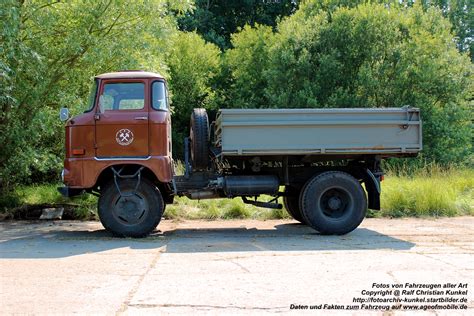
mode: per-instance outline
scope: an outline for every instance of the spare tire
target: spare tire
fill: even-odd
[[[209,162],[209,122],[206,110],[201,108],[196,108],[198,109],[194,109],[191,115],[190,126],[190,146],[191,158],[193,169],[198,170],[204,170],[208,168]]]

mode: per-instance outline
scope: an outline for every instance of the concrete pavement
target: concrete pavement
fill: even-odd
[[[358,230],[344,236],[321,236],[309,228],[291,221],[162,221],[157,232],[145,239],[120,239],[111,237],[98,222],[57,221],[53,222],[0,222],[0,310],[2,314],[23,313],[34,314],[69,313],[128,314],[213,314],[318,313],[309,307],[327,305],[319,313],[364,314],[405,314],[402,309],[364,309],[360,302],[374,296],[373,306],[383,293],[368,295],[363,292],[383,290],[384,285],[393,287],[396,283],[408,291],[407,284],[468,284],[467,294],[441,295],[445,297],[465,298],[468,310],[427,310],[424,314],[474,314],[474,216],[437,219],[366,219]],[[359,311],[346,311],[357,304]],[[409,297],[435,297],[429,294]],[[328,308],[342,306],[347,310]]]

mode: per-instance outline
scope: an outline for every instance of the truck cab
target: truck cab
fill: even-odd
[[[100,190],[101,185],[111,176],[110,168],[114,166],[121,166],[126,162],[129,169],[133,166],[144,167],[144,171],[163,184],[164,191],[169,191],[169,187],[165,185],[172,182],[171,129],[171,116],[166,81],[160,74],[140,71],[126,71],[102,74],[95,77],[89,100],[89,108],[82,114],[68,120],[66,124],[66,154],[64,162],[63,181],[66,186],[60,190],[66,195],[72,196],[86,190],[91,192]]]

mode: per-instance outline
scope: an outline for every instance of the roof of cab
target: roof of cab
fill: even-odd
[[[114,72],[101,74],[96,76],[95,78],[104,79],[125,79],[144,78],[157,78],[164,79],[164,78],[161,74],[157,73],[143,71],[137,70],[128,70],[126,71]]]

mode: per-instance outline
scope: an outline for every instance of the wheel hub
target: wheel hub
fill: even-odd
[[[120,197],[116,204],[115,211],[116,216],[125,223],[132,224],[139,222],[142,218],[146,211],[146,206],[143,199],[138,196],[130,196],[128,197]]]
[[[344,190],[340,188],[332,188],[325,191],[321,197],[320,205],[325,215],[332,218],[340,218],[345,215],[351,200],[349,194]]]
[[[328,202],[328,205],[331,210],[337,210],[341,207],[342,203],[341,199],[338,197],[331,197]]]

